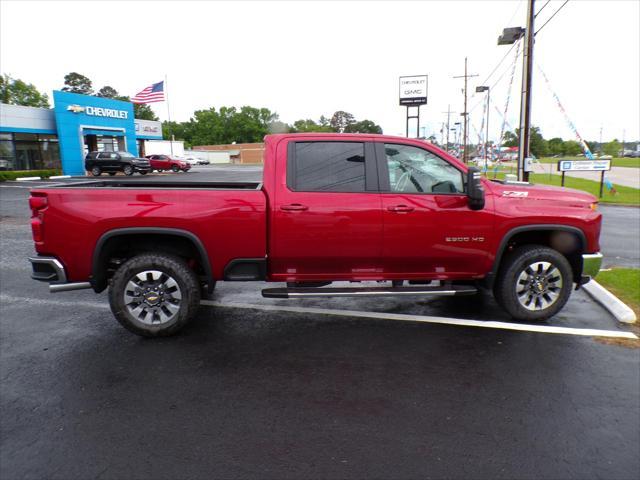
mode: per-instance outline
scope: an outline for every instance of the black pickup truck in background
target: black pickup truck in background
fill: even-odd
[[[94,176],[100,176],[103,172],[108,173],[113,176],[118,172],[123,172],[125,175],[130,176],[137,172],[145,175],[151,171],[151,167],[148,159],[136,157],[129,152],[121,151],[116,151],[100,152],[94,151],[87,154],[85,161],[85,169],[90,172]]]

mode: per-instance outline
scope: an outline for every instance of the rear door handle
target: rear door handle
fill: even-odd
[[[394,206],[389,206],[387,209],[388,211],[400,213],[406,213],[411,212],[415,210],[415,209],[416,208],[405,205],[398,205]]]
[[[306,205],[298,204],[291,204],[289,205],[282,205],[281,204],[280,209],[284,211],[305,211],[309,209]]]

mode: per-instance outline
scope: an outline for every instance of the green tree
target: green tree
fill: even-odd
[[[35,86],[18,79],[14,79],[6,73],[0,77],[0,102],[7,104],[45,108],[50,108],[47,95],[39,92]]]
[[[378,125],[372,121],[364,119],[366,120],[358,121],[347,126],[344,131],[348,133],[360,133],[381,134],[383,133],[382,128]]]
[[[191,145],[243,143],[261,142],[273,124],[278,121],[278,115],[265,108],[256,108],[248,106],[243,106],[239,110],[234,107],[221,107],[218,111],[214,108],[196,111],[191,121],[192,125],[188,131]]]
[[[292,132],[300,133],[321,132],[333,132],[332,127],[328,125],[328,122],[325,122],[325,126],[310,119],[301,119],[296,121],[295,121],[291,129]]]
[[[275,134],[282,133],[289,133],[291,128],[289,125],[285,123],[278,120],[269,123],[268,127],[269,133]]]
[[[516,133],[510,131],[506,131],[504,134],[502,145],[506,147],[515,147],[519,145],[519,142],[518,129],[516,129]]]
[[[548,141],[549,155],[564,155],[565,153],[564,141],[558,137],[554,137]]]
[[[115,99],[119,98],[119,93],[113,87],[109,86],[104,86],[97,92],[96,96],[106,98],[110,98]]]
[[[579,142],[578,142],[574,140],[568,140],[564,142],[564,152],[563,154],[567,156],[575,156],[582,152],[584,150],[583,149]]]
[[[138,119],[158,121],[158,118],[154,112],[148,104],[134,104],[134,118]],[[124,101],[130,101],[129,97],[123,97],[127,99]]]
[[[345,132],[348,127],[356,122],[354,116],[348,112],[342,111],[336,111],[333,115],[329,123],[334,132],[342,133]]]
[[[530,129],[530,153],[536,157],[539,158],[547,156],[549,151],[547,143],[540,132],[539,127],[532,126]],[[519,128],[516,128],[514,133],[507,131],[505,133],[503,145],[509,147],[519,146],[519,141],[520,133]]]
[[[613,140],[609,142],[608,142],[603,145],[602,149],[605,155],[609,155],[613,157],[616,157],[620,155],[621,147],[622,149],[620,142],[616,139]]]
[[[65,75],[64,80],[65,85],[62,89],[63,91],[89,95],[93,95],[93,91],[92,84],[91,80],[87,77],[83,75],[76,72],[70,72],[69,74]]]

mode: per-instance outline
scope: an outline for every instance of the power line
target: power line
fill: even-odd
[[[534,16],[534,18],[538,18],[537,17],[544,8],[549,4],[551,0],[547,0],[547,1],[538,11]]]
[[[550,22],[552,18],[554,18],[557,13],[570,1],[568,0],[566,0],[551,16],[534,34],[535,35],[543,29],[545,25],[546,25]]]

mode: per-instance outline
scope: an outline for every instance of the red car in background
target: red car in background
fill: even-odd
[[[150,162],[151,167],[152,171],[156,170],[160,172],[171,170],[176,173],[180,171],[186,172],[191,169],[191,165],[187,162],[177,158],[168,155],[160,154],[158,155],[147,155],[146,157]]]

